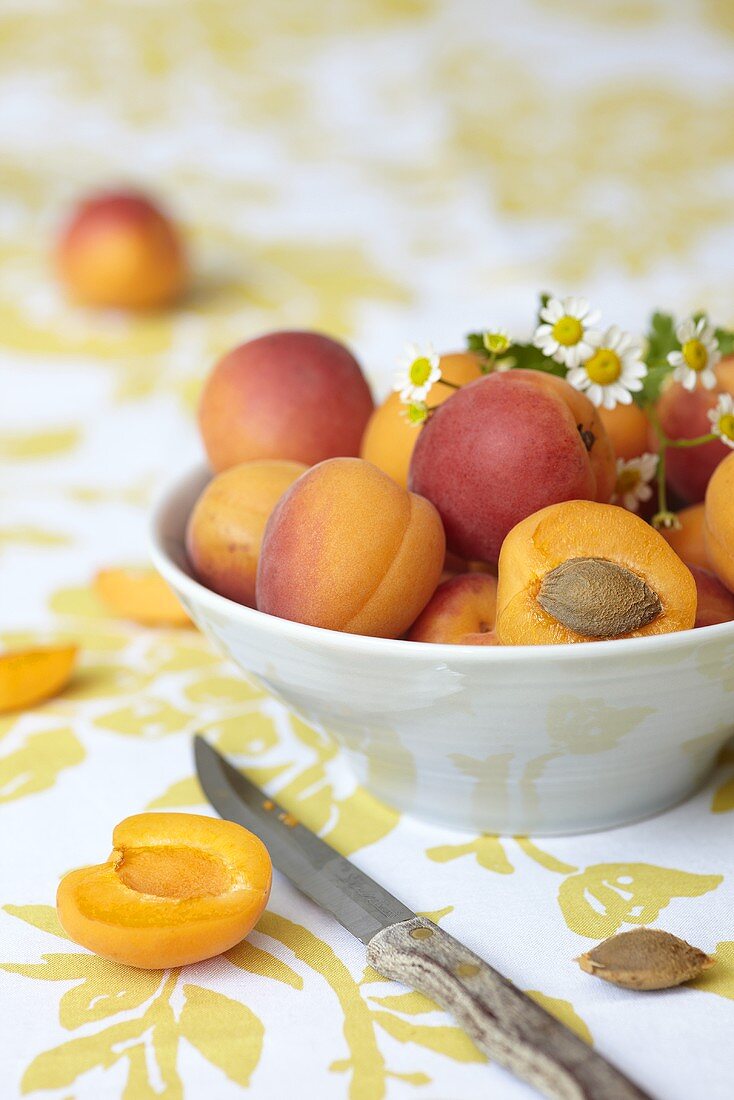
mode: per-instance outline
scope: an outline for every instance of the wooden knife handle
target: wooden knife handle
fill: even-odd
[[[367,945],[368,963],[383,976],[401,982],[426,995],[453,1016],[481,1051],[552,1100],[653,1100],[649,1096],[524,993],[450,935],[425,918],[416,917],[381,930]]]

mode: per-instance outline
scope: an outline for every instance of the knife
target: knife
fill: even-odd
[[[274,866],[311,900],[329,912],[367,948],[367,961],[378,973],[421,992],[454,1017],[480,1050],[551,1100],[649,1100],[653,1099],[491,966],[430,920],[420,917],[307,828],[250,781],[200,736],[193,738],[198,779],[210,803],[222,817],[241,824],[260,837],[268,849]]]

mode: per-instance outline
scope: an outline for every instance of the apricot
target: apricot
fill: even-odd
[[[187,280],[187,263],[182,242],[174,223],[148,196],[131,191],[96,194],[80,204],[60,238],[57,251],[57,265],[59,276],[71,298],[82,305],[137,310],[157,308],[171,304],[183,293]]]
[[[697,609],[694,627],[702,627],[730,621],[734,621],[734,594],[727,589],[710,570],[688,564],[696,582],[697,592]]]
[[[714,390],[705,389],[699,383],[693,391],[687,391],[679,382],[672,382],[663,390],[657,405],[657,412],[663,432],[671,439],[692,438],[710,433],[711,429],[708,412],[713,409],[722,393],[734,394],[734,357],[730,356],[722,360],[715,369],[718,384]],[[731,451],[723,442],[717,440],[692,448],[669,448],[666,457],[666,474],[669,485],[684,502],[695,503],[703,500],[708,482],[714,470]]]
[[[189,518],[186,531],[187,552],[198,578],[210,589],[234,601],[254,607],[257,564],[263,535],[267,521],[277,502],[286,490],[308,468],[301,463],[271,460],[245,463],[232,467],[214,477],[198,499]]]
[[[0,713],[31,707],[59,693],[69,681],[76,661],[78,650],[76,645],[50,645],[16,650],[0,654]]]
[[[499,643],[511,645],[568,643],[665,633],[693,627],[696,613],[696,584],[689,569],[653,527],[625,508],[588,501],[576,500],[549,506],[524,519],[507,536],[500,555],[496,631]]]
[[[403,488],[407,487],[410,461],[421,427],[409,423],[404,414],[406,407],[401,401],[398,393],[393,392],[373,412],[367,425],[361,444],[361,457],[377,466],[392,477]],[[441,375],[456,385],[464,385],[481,377],[480,359],[473,353],[461,352],[443,355],[440,359]],[[440,381],[432,386],[427,396],[427,405],[432,408],[441,404],[455,393],[454,389]]]
[[[708,484],[705,500],[704,535],[706,552],[711,566],[720,580],[730,591],[734,592],[734,454],[730,451],[728,456],[715,470]]]
[[[704,537],[704,504],[701,502],[679,510],[677,518],[681,525],[679,529],[662,529],[660,533],[686,564],[704,569],[711,569],[706,551]]]
[[[608,501],[617,479],[614,453],[596,409],[586,397],[556,376],[528,370],[514,370],[487,376],[462,388],[436,410],[418,435],[410,468],[409,488],[430,500],[437,508],[443,522],[449,549],[462,557],[496,564],[504,537],[521,520],[549,503],[580,498]]]
[[[497,581],[495,577],[482,573],[464,573],[441,583],[409,632],[408,639],[414,641],[455,644],[485,645],[497,643],[494,628],[496,609]]]
[[[598,413],[613,447],[616,456],[626,461],[639,457],[650,450],[650,424],[645,412],[637,405],[632,403],[627,405],[618,404],[613,409],[599,408]]]
[[[356,359],[342,343],[314,332],[281,331],[268,334],[238,346],[218,361],[205,383],[198,410],[200,432],[212,468],[218,472],[242,462],[260,459],[284,459],[312,465],[330,457],[358,455],[364,429],[373,410],[371,393]]]
[[[162,577],[151,568],[128,568],[121,567],[99,570],[93,581],[93,592],[112,614],[148,626],[191,626],[191,620],[177,598]]]
[[[384,637],[399,637],[413,623],[434,592],[443,568],[445,540],[439,515],[428,501],[399,487],[387,474],[360,458],[335,458],[321,463],[300,477],[278,502],[268,522],[262,544],[257,576],[257,609],[269,614],[333,630]]]
[[[107,862],[67,873],[59,884],[56,901],[59,920],[66,933],[77,943],[112,961],[141,968],[161,969],[191,964],[219,954],[236,945],[251,931],[266,906],[271,886],[272,870],[269,854],[260,839],[237,823],[195,814],[162,812],[133,815],[114,827],[113,850]]]

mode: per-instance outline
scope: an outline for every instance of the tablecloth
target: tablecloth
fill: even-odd
[[[546,840],[455,834],[402,816],[357,787],[327,732],[309,727],[224,662],[195,630],[145,629],[108,617],[89,587],[98,567],[145,562],[149,503],[159,484],[200,456],[191,410],[202,378],[219,352],[269,327],[319,327],[351,341],[379,392],[385,390],[404,341],[430,339],[439,347],[458,346],[466,330],[497,324],[528,326],[539,288],[586,293],[612,319],[636,328],[657,303],[682,312],[704,303],[722,323],[732,321],[734,18],[726,1],[605,0],[592,6],[580,0],[350,0],[321,3],[34,1],[0,9],[0,609],[3,645],[72,636],[82,647],[81,668],[65,694],[32,711],[0,719],[2,1095],[90,1098],[309,1097],[361,1100],[518,1100],[532,1093],[485,1060],[446,1015],[424,999],[366,971],[363,947],[276,874],[270,906],[251,938],[221,958],[170,973],[136,971],[98,959],[64,937],[53,906],[58,878],[71,867],[105,858],[115,822],[146,808],[208,812],[192,774],[191,733],[200,730],[305,821],[417,911],[429,913],[661,1098],[723,1100],[732,1095],[734,1002],[734,755],[725,753],[715,777],[694,799],[655,820],[601,834]],[[195,258],[196,287],[179,311],[136,320],[67,306],[49,268],[50,243],[69,202],[94,186],[121,179],[152,187],[182,220]],[[616,989],[582,974],[572,959],[600,938],[643,924],[667,928],[717,956],[717,967],[692,986],[647,996]]]

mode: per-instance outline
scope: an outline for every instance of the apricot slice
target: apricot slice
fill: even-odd
[[[69,681],[75,662],[78,650],[75,645],[54,645],[16,650],[0,654],[0,713],[32,706],[59,693]]]
[[[496,610],[497,581],[494,576],[479,572],[467,572],[442,582],[408,633],[408,640],[438,643],[480,645],[497,644],[494,629]]]
[[[704,532],[706,552],[711,565],[719,579],[730,591],[734,592],[734,453],[730,453],[714,471],[706,489]]]
[[[112,852],[107,862],[70,872],[60,881],[56,901],[59,920],[66,933],[77,943],[112,961],[141,968],[160,969],[185,965],[218,955],[237,944],[251,931],[266,906],[271,886],[272,868],[268,852],[259,838],[236,823],[191,813],[138,813],[114,827]]]
[[[148,626],[183,626],[191,624],[191,620],[167,584],[154,570],[146,568],[113,568],[99,571],[93,582],[93,590],[97,596],[114,615]]]
[[[506,537],[500,555],[496,631],[499,642],[507,645],[568,643],[665,633],[693,627],[696,613],[696,586],[692,573],[655,529],[624,508],[579,499],[546,507],[517,524]]]

